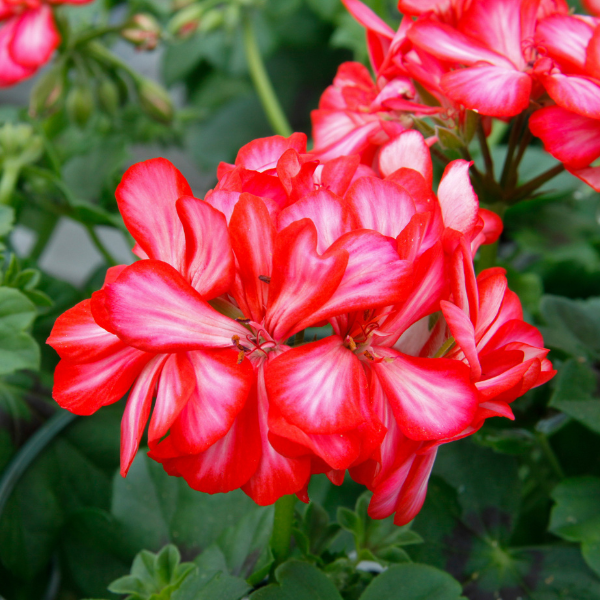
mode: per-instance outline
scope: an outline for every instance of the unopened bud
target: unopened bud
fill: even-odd
[[[63,95],[65,81],[63,64],[53,67],[40,77],[35,86],[32,92],[30,100],[30,113],[33,117],[50,112],[58,106],[59,102]]]
[[[170,33],[180,39],[185,39],[193,34],[198,28],[201,22],[201,17],[203,16],[204,10],[203,6],[197,3],[194,3],[184,8],[175,14],[170,21],[167,28]]]
[[[225,15],[223,10],[218,9],[214,9],[207,12],[204,16],[200,25],[200,31],[205,33],[217,29],[223,25],[225,21]]]
[[[173,106],[170,98],[167,92],[163,87],[149,79],[140,79],[138,82],[138,92],[142,109],[152,118],[163,123],[171,123],[173,116]]]
[[[78,84],[69,91],[66,100],[66,108],[68,116],[77,126],[82,128],[86,125],[94,110],[94,98],[89,86]]]
[[[114,116],[117,112],[120,104],[120,94],[117,86],[113,81],[108,78],[103,78],[98,85],[98,97],[99,103],[103,110],[110,115]]]
[[[128,24],[124,28],[121,32],[122,37],[136,46],[141,50],[153,50],[157,45],[161,35],[161,28],[159,23],[152,15],[145,13],[138,13],[132,17]]]

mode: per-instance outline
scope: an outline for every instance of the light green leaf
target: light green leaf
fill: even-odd
[[[16,331],[21,331],[29,327],[35,318],[37,313],[35,305],[25,296],[18,290],[6,287],[0,287],[0,327],[5,328],[11,328]]]

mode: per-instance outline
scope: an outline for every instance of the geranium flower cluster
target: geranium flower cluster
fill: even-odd
[[[358,0],[343,0],[349,11],[366,28],[369,52],[376,80],[359,63],[344,63],[333,83],[322,96],[318,110],[313,112],[315,153],[329,158],[337,153],[360,153],[365,164],[371,164],[377,149],[425,115],[434,115],[451,129],[462,127],[468,109],[481,115],[485,131],[489,132],[491,118],[509,119],[526,112],[531,113],[530,131],[542,140],[548,152],[563,163],[568,170],[595,189],[600,191],[600,171],[591,164],[600,157],[600,34],[598,18],[572,14],[565,0],[399,0],[399,9],[405,16],[396,32]]]
[[[60,43],[61,39],[55,23],[52,6],[63,4],[83,4],[93,0],[51,0],[47,2],[40,0],[0,0],[0,88],[13,85],[35,74],[39,68],[47,63]]]
[[[310,475],[323,472],[338,485],[347,473],[373,491],[369,514],[379,519],[395,513],[395,523],[402,524],[414,518],[424,500],[428,479],[438,446],[473,433],[491,416],[512,417],[510,402],[554,375],[539,331],[524,322],[519,299],[508,289],[503,269],[487,269],[475,277],[472,258],[481,244],[495,242],[503,228],[497,215],[480,208],[469,180],[469,163],[458,159],[447,166],[436,193],[432,190],[432,164],[427,144],[420,132],[404,131],[376,155],[376,171],[361,163],[357,154],[320,160],[307,153],[304,134],[255,140],[241,149],[234,164],[220,164],[217,186],[202,199],[194,198],[187,182],[170,162],[158,158],[134,165],[125,174],[115,194],[126,225],[136,242],[137,263],[109,269],[103,289],[59,317],[48,341],[62,357],[55,375],[54,397],[62,407],[79,414],[89,414],[129,393],[122,423],[122,474],[127,473],[148,423],[149,455],[172,475],[181,476],[195,489],[213,494],[240,488],[261,505],[271,504],[283,495],[296,494],[306,502]]]

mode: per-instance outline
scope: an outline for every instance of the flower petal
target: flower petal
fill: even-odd
[[[175,269],[166,263],[154,260],[144,260],[133,264],[123,271],[115,283],[111,284],[104,290],[106,307],[109,313],[112,326],[120,339],[135,347],[149,351],[170,353],[206,347],[221,348],[233,347],[232,336],[245,336],[248,332],[243,326],[213,309],[183,278]]]
[[[288,138],[278,135],[254,140],[242,147],[238,153],[235,162],[235,166],[242,166],[246,169],[260,171],[275,168],[277,162],[283,153],[288,149],[293,148],[300,153],[305,153],[307,140],[305,133],[294,133]]]
[[[349,205],[356,215],[360,227],[373,230],[389,237],[397,237],[408,224],[416,211],[415,204],[409,193],[395,183],[372,177],[362,177],[354,182],[348,191],[346,198]]]
[[[186,275],[192,286],[207,300],[220,296],[229,290],[234,278],[234,258],[228,233],[226,220],[223,214],[205,202],[192,197],[188,196],[178,199],[176,205],[178,214],[184,230],[186,243]]]
[[[338,336],[330,336],[325,339],[292,349],[275,359],[267,366],[266,377],[266,385],[270,401],[275,404],[285,419],[306,433],[323,434],[341,433],[354,429],[365,421],[360,404],[366,404],[367,384],[366,379],[360,363],[354,354],[343,345],[343,340]]]
[[[557,104],[563,108],[585,117],[596,119],[600,119],[600,86],[594,81],[586,77],[578,76],[571,76],[558,73],[549,75],[540,75],[541,81],[549,95]]]
[[[55,24],[51,8],[47,5],[41,4],[39,8],[28,10],[22,13],[17,22],[9,47],[10,55],[14,61],[25,68],[36,69],[47,62],[60,43],[60,36]]]
[[[421,174],[431,188],[433,177],[433,170],[431,157],[429,149],[421,133],[414,130],[410,130],[403,133],[383,146],[380,151],[378,162],[379,170],[382,176],[386,177],[401,168],[408,168],[413,169]]]
[[[529,74],[510,68],[501,67],[493,65],[479,64],[468,68],[459,69],[446,73],[442,76],[441,83],[442,89],[451,99],[480,114],[498,117],[509,117],[516,116],[529,106],[532,87],[532,81]]]
[[[438,196],[445,226],[465,234],[469,235],[477,223],[479,203],[470,181],[468,172],[471,163],[463,160],[454,160],[445,169],[438,190]]]
[[[152,259],[160,259],[179,269],[183,256],[183,229],[176,211],[176,202],[179,197],[192,195],[192,190],[182,174],[165,158],[156,158],[135,164],[126,171],[116,191],[117,202],[127,228],[141,248]]]
[[[254,374],[249,361],[237,362],[237,353],[233,350],[210,350],[187,353],[195,374],[195,388],[185,406],[171,428],[172,445],[182,454],[197,454],[206,450],[227,433],[236,417],[244,407],[254,380]]]
[[[12,85],[32,75],[36,69],[20,65],[12,57],[9,48],[14,35],[19,18],[15,17],[0,24],[0,87]]]
[[[415,440],[437,439],[454,435],[462,431],[471,421],[476,411],[478,399],[476,389],[469,383],[469,368],[461,362],[453,360],[437,358],[415,358],[404,355],[392,349],[377,347],[377,355],[383,357],[384,361],[372,365],[393,408],[399,427],[406,436]],[[389,357],[392,361],[386,362]]]
[[[121,422],[121,450],[120,454],[121,474],[125,478],[137,452],[149,415],[157,381],[160,375],[162,367],[167,359],[167,355],[158,355],[151,359],[144,367],[138,376],[128,398]]]
[[[317,252],[317,231],[312,221],[305,219],[292,223],[277,235],[273,253],[273,271],[269,287],[269,297],[265,325],[275,340],[284,340],[299,330],[297,324],[310,319],[312,314],[331,298],[343,278],[348,261],[348,253],[342,250],[329,251],[321,257]]]
[[[124,396],[144,366],[153,356],[121,343],[121,345],[110,354],[94,361],[80,364],[73,363],[67,360],[61,360],[55,370],[54,379],[53,397],[60,406],[78,415],[90,415],[103,406],[116,402]]]

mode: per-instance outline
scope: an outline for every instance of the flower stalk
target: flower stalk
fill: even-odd
[[[243,32],[245,51],[249,69],[252,80],[268,120],[275,133],[288,138],[293,132],[273,88],[260,53],[253,27],[250,19],[248,15],[244,15],[243,22]]]
[[[283,562],[288,557],[290,550],[293,523],[294,519],[294,508],[297,500],[295,495],[284,495],[275,502],[275,508],[273,524],[273,530],[270,541],[270,546],[275,560],[274,564],[274,568]]]

